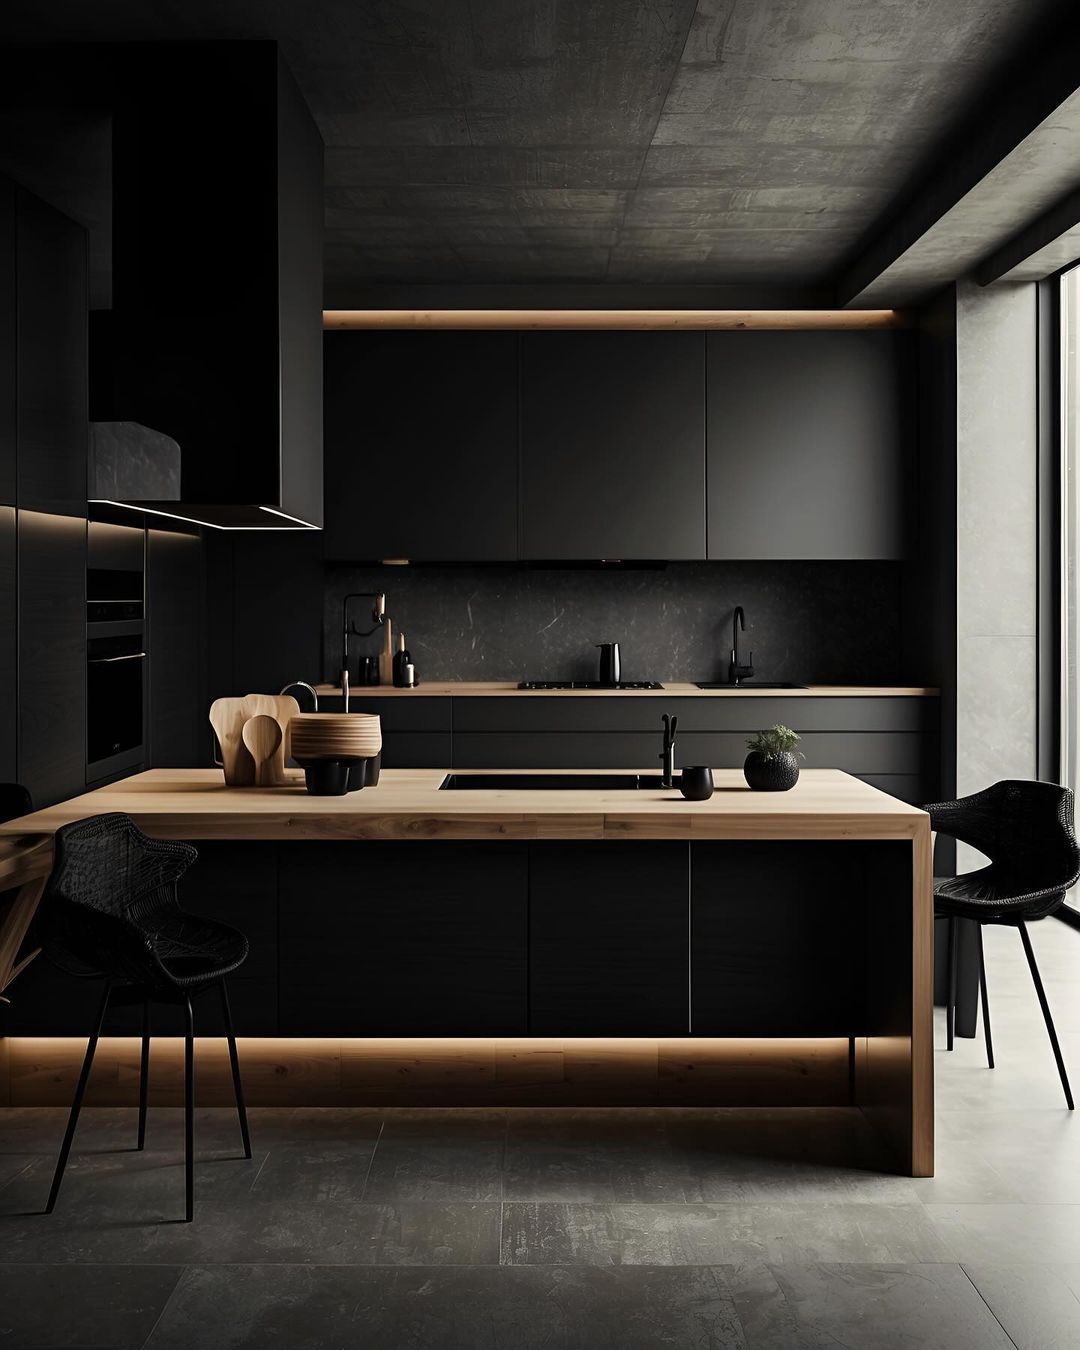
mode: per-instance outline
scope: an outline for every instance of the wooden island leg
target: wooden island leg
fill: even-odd
[[[933,950],[932,839],[928,819],[917,821],[911,843],[901,846],[905,861],[894,851],[895,865],[875,870],[871,880],[868,937],[868,1034],[857,1041],[856,1100],[868,1119],[891,1144],[905,1174],[930,1177],[934,1172]]]
[[[18,975],[39,953],[35,950],[20,957],[21,948],[45,887],[48,877],[39,877],[22,885],[9,902],[7,912],[0,921],[0,998],[4,998],[6,990]]]

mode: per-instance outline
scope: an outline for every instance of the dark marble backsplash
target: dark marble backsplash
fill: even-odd
[[[901,679],[901,565],[865,562],[674,563],[659,569],[532,569],[512,567],[374,568],[327,565],[324,590],[323,669],[330,679],[340,668],[341,601],[347,591],[384,591],[396,631],[403,628],[421,680],[595,679],[597,658],[593,643],[620,641],[625,680],[679,681],[726,678],[733,608],[740,603],[746,612],[745,652],[752,650],[758,679],[817,683],[895,683]],[[353,679],[359,651],[377,651],[378,636],[351,643]]]

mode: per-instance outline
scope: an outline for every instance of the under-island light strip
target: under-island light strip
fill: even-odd
[[[856,310],[822,309],[788,310],[644,309],[370,309],[324,310],[323,327],[328,330],[434,329],[587,330],[674,330],[697,331],[784,330],[795,331],[840,329],[855,330],[902,328],[911,323],[909,314],[894,309]]]
[[[321,527],[301,520],[277,509],[260,505],[258,509],[296,523],[288,526],[258,525],[226,525],[132,502],[125,502],[112,499],[89,499],[90,505],[104,505],[162,517],[229,532],[240,531],[260,531],[265,532],[282,531],[317,530]]]

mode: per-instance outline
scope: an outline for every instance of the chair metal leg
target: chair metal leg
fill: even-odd
[[[235,1036],[226,982],[224,978],[220,981],[220,993],[229,1051],[235,1097],[244,1149],[245,1158],[250,1159],[252,1155],[250,1136],[240,1072]]]
[[[63,1142],[57,1162],[45,1213],[52,1213],[57,1199],[77,1125],[99,1038],[111,995],[111,982],[107,979],[94,1029],[88,1040],[87,1047],[70,1112]]]
[[[948,919],[947,957],[948,985],[946,1012],[947,1050],[952,1051],[954,1047],[955,1015],[957,976],[957,943],[956,918],[950,915]]]
[[[980,984],[981,1002],[985,1041],[988,1065],[992,1070],[995,1066],[990,1018],[983,943],[983,924],[977,924],[979,964],[980,968]]]
[[[851,1035],[848,1039],[848,1097],[849,1105],[855,1105],[857,1089],[856,1060],[856,1039]]]
[[[186,1221],[191,1222],[193,1218],[194,1202],[194,1023],[191,999],[188,995],[185,999],[185,1173],[186,1199]]]
[[[140,1090],[137,1149],[143,1151],[145,1143],[146,1125],[148,1101],[148,1086],[151,1024],[150,1019],[150,999],[145,997],[143,1005],[143,1020],[140,1069]]]
[[[1025,952],[1043,1014],[1069,1110],[1074,1110],[1074,1102],[1063,1058],[1049,1006],[1025,924],[1021,921],[1018,925]]]

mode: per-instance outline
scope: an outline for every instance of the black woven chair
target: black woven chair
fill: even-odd
[[[15,819],[23,815],[30,814],[33,810],[31,794],[21,783],[0,783],[0,824]]]
[[[138,1148],[144,1148],[147,1110],[151,1002],[162,1002],[181,1006],[185,1013],[185,1124],[186,1220],[193,1218],[194,994],[216,987],[220,995],[245,1158],[251,1159],[251,1146],[225,977],[239,967],[249,953],[245,935],[219,921],[193,916],[179,907],[176,884],[198,855],[191,845],[147,838],[126,814],[106,814],[64,826],[55,833],[53,870],[43,897],[44,951],[62,969],[81,977],[104,978],[103,996],[86,1052],[45,1212],[53,1212],[71,1147],[104,1018],[114,991],[121,993],[125,1002],[142,1001],[143,1021],[141,1054]]]
[[[1051,783],[1006,779],[981,792],[957,800],[925,806],[934,829],[972,846],[991,859],[989,865],[967,874],[934,880],[935,914],[948,917],[947,1050],[953,1050],[956,1005],[957,919],[968,919],[977,923],[981,999],[988,1067],[994,1066],[982,933],[985,923],[1018,927],[1070,1111],[1075,1107],[1057,1034],[1025,923],[1053,915],[1080,874],[1080,855],[1074,830],[1074,800],[1071,790]]]

